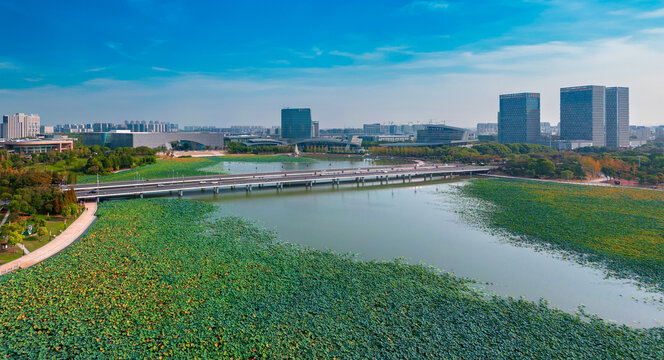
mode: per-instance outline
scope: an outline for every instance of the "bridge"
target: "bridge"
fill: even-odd
[[[369,182],[387,182],[400,180],[405,183],[417,179],[424,181],[462,175],[473,175],[487,172],[495,168],[486,166],[442,165],[409,165],[387,166],[310,170],[299,170],[276,172],[268,172],[227,175],[208,175],[188,177],[153,179],[149,179],[137,181],[109,182],[94,184],[85,184],[73,185],[78,199],[83,200],[93,200],[128,197],[142,197],[147,194],[154,195],[167,195],[176,193],[181,197],[185,191],[200,190],[208,190],[218,193],[224,189],[228,190],[243,189],[250,192],[255,188],[273,187],[279,190],[285,186],[302,186],[310,188],[318,184],[331,184],[336,187],[341,183],[355,183],[359,186]],[[63,191],[71,187],[63,186]]]

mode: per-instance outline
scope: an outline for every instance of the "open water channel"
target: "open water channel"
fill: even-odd
[[[464,203],[454,191],[467,180],[462,179],[451,182],[434,182],[403,184],[399,181],[389,185],[368,185],[359,188],[353,184],[334,188],[329,184],[321,184],[309,190],[302,188],[286,188],[279,193],[271,187],[264,190],[225,192],[219,195],[207,193],[191,193],[187,197],[218,204],[218,216],[238,216],[253,220],[259,225],[276,231],[280,240],[322,250],[356,254],[359,259],[391,261],[397,257],[414,264],[421,263],[479,281],[476,285],[486,293],[523,298],[534,301],[541,299],[549,300],[549,305],[574,314],[582,304],[587,313],[596,314],[605,320],[634,327],[664,326],[664,303],[661,295],[645,291],[629,281],[607,278],[603,271],[568,260],[556,253],[536,250],[530,247],[515,245],[501,236],[491,234],[464,221],[458,213],[464,209]],[[245,173],[255,171],[274,171],[294,169],[366,166],[370,164],[365,161],[318,161],[312,164],[292,163],[224,163],[224,169],[233,173]]]

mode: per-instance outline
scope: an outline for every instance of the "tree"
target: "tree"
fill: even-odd
[[[572,171],[568,170],[565,170],[561,172],[561,177],[566,180],[571,180],[573,178],[574,174]]]
[[[48,234],[48,231],[46,227],[42,226],[40,227],[39,227],[38,231],[38,235],[40,236],[44,236]]]
[[[56,214],[60,214],[62,211],[62,206],[59,199],[61,198],[58,196],[56,196],[54,200],[54,206],[53,204],[54,210],[54,211]]]
[[[69,205],[65,205],[62,209],[61,214],[65,217],[69,217],[71,214],[71,207]]]
[[[6,236],[7,236],[8,244],[11,245],[15,245],[19,243],[22,243],[24,238],[23,235],[17,232],[11,231],[12,232],[8,232]]]

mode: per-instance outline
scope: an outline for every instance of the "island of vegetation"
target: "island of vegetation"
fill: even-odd
[[[658,328],[642,330],[620,327],[592,319],[584,320],[538,303],[482,295],[470,289],[466,280],[422,266],[393,262],[362,262],[346,256],[305,249],[274,241],[274,235],[236,217],[205,221],[213,206],[192,200],[156,199],[102,203],[98,220],[86,236],[55,257],[26,270],[0,277],[0,335],[0,355],[10,358],[59,357],[76,358],[151,358],[172,356],[178,358],[369,358],[392,359],[456,358],[664,358],[663,330]]]
[[[460,188],[462,194],[485,201],[489,204],[473,204],[466,209],[466,217],[483,226],[506,232],[517,241],[550,247],[573,255],[582,262],[600,264],[614,276],[639,280],[643,284],[650,285],[664,292],[664,196],[664,192],[641,189],[575,185],[547,182],[510,179],[475,179]]]

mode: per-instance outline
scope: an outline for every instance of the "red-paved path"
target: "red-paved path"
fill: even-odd
[[[0,266],[0,275],[20,268],[26,268],[45,260],[61,251],[71,244],[81,235],[86,231],[96,218],[95,213],[97,209],[97,202],[86,202],[84,212],[65,230],[59,235],[45,245],[22,257]]]

